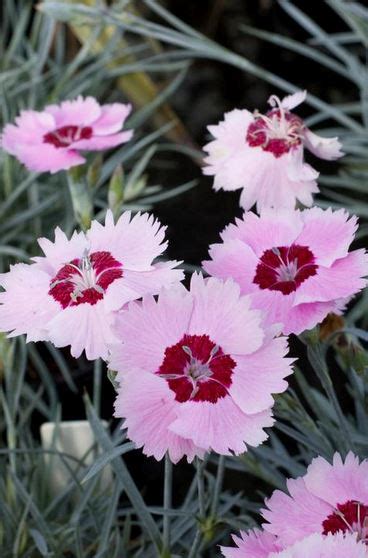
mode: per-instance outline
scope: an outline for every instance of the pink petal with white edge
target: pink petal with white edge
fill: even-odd
[[[201,263],[206,273],[224,280],[231,278],[240,286],[242,293],[250,293],[258,288],[253,282],[256,270],[259,260],[250,247],[240,240],[234,239],[221,244],[210,245],[209,254],[212,259]]]
[[[289,318],[289,314],[293,306],[295,295],[294,291],[288,295],[285,295],[278,290],[259,289],[251,293],[252,308],[260,309],[264,317],[265,323],[268,327],[274,324],[283,324],[283,327],[287,325]]]
[[[265,502],[267,509],[261,510],[262,515],[268,523],[263,523],[263,528],[268,532],[276,536],[283,547],[290,545],[314,532],[322,532],[323,528],[322,523],[333,510],[331,506],[308,491],[302,478],[297,479],[288,479],[287,485],[290,496],[279,490],[274,491],[270,499]]]
[[[120,131],[127,117],[130,113],[132,108],[131,104],[114,103],[112,104],[106,104],[101,107],[101,115],[93,124],[94,133],[100,136],[116,133]]]
[[[178,283],[184,279],[184,271],[177,269],[172,269],[182,262],[170,261],[168,262],[160,262],[154,265],[150,271],[136,271],[124,270],[122,279],[114,281],[109,287],[105,296],[105,305],[108,310],[119,310],[124,305],[132,300],[138,299],[145,295],[154,294],[158,294],[162,288],[167,288]]]
[[[260,149],[255,148],[251,148],[245,143],[243,148],[230,154],[224,162],[218,167],[213,167],[213,173],[205,172],[209,167],[204,168],[204,174],[214,174],[214,181],[213,188],[217,191],[221,189],[228,191],[233,191],[243,187],[246,191],[248,196],[253,199],[256,195],[256,193],[262,186],[266,178],[268,173],[267,158],[268,154]],[[208,162],[209,158],[205,158],[205,162]],[[250,203],[249,208],[255,203]]]
[[[142,295],[136,290],[130,287],[127,283],[125,279],[125,273],[122,278],[114,280],[108,287],[105,293],[104,297],[105,309],[110,312],[111,311],[118,311],[124,308],[129,302],[140,299]]]
[[[310,151],[316,156],[322,159],[329,160],[335,160],[343,156],[344,154],[341,150],[342,145],[337,137],[329,138],[325,138],[313,133],[310,129],[306,128],[304,134],[303,142],[306,148]]]
[[[298,236],[302,230],[303,226],[303,222],[299,211],[290,211],[289,210],[263,210],[260,216],[250,212],[245,213],[243,219],[236,219],[236,225],[231,224],[225,229],[221,235],[224,242],[230,239],[238,239],[244,242],[250,246],[258,257],[262,256],[264,251],[273,247],[284,246],[290,245]]]
[[[140,297],[149,294],[158,294],[162,288],[170,288],[171,286],[181,282],[185,278],[183,270],[175,268],[183,262],[174,261],[160,262],[153,265],[151,270],[142,272],[126,270],[125,275],[125,283],[131,288],[140,293]]]
[[[85,97],[79,96],[77,99],[64,101],[59,105],[47,105],[44,110],[54,117],[56,126],[58,128],[69,125],[82,126],[86,126],[90,125],[100,117],[101,113],[101,108],[98,102],[92,97]]]
[[[343,209],[333,211],[329,208],[325,210],[314,206],[313,208],[303,211],[302,216],[304,223],[303,229],[295,241],[296,244],[309,247],[314,254],[317,265],[327,266],[331,265],[335,260],[346,256],[350,245],[354,239],[357,228],[357,216],[350,217],[348,213]]]
[[[118,313],[115,331],[118,338],[124,341],[110,347],[110,360],[109,364],[111,369],[118,371],[120,378],[131,369],[137,367],[152,373],[156,372],[162,363],[164,356],[165,349],[177,343],[187,331],[193,305],[193,298],[183,286],[180,284],[168,290],[163,290],[157,302],[153,297],[145,297],[141,303],[130,303],[128,309]]]
[[[234,357],[237,364],[232,377],[232,382],[228,391],[234,401],[243,412],[248,414],[261,412],[273,406],[274,402],[272,394],[281,393],[287,389],[288,383],[283,379],[293,372],[291,365],[296,359],[284,358],[288,352],[288,344],[286,338],[281,337],[274,339],[272,338],[253,354],[245,356],[240,356]]]
[[[235,109],[224,114],[224,120],[220,121],[217,125],[208,126],[208,129],[216,141],[220,139],[222,144],[230,149],[238,149],[245,145],[245,136],[250,123],[255,119],[252,113],[245,109],[241,110]],[[209,151],[206,145],[204,151]]]
[[[303,187],[300,189],[300,183],[295,182],[295,187],[291,190],[294,190],[295,196],[296,201],[297,201],[305,207],[310,207],[314,204],[314,199],[313,195],[320,191],[315,181],[306,181],[302,183]]]
[[[363,460],[360,464],[359,459],[351,451],[347,456],[344,462],[339,454],[335,454],[333,460],[333,464],[328,463],[324,458],[320,457],[314,459],[308,468],[307,473],[304,478],[305,484],[310,493],[316,495],[320,499],[334,507],[338,504],[343,504],[348,501],[354,500],[362,503],[368,506],[368,460]]]
[[[190,463],[196,456],[203,457],[204,453],[200,448],[196,448],[191,441],[180,437],[169,430],[171,423],[175,420],[177,403],[175,402],[174,393],[169,389],[166,380],[138,369],[132,371],[127,375],[120,388],[115,403],[115,416],[125,419],[124,425],[127,429],[128,437],[139,447],[143,447],[144,455],[153,456],[160,461],[168,450],[171,462],[176,463],[185,455]]]
[[[70,345],[72,357],[78,358],[85,349],[86,358],[90,360],[101,358],[106,360],[108,356],[108,345],[118,342],[112,328],[116,316],[112,313],[107,313],[105,309],[103,300],[102,300],[93,305],[85,303],[69,307],[59,312],[47,325],[51,342],[57,347],[64,347]]]
[[[366,558],[367,554],[365,542],[357,541],[356,534],[351,534],[337,533],[326,537],[318,533],[314,533],[303,540],[296,543],[292,546],[280,552],[269,554],[268,558]]]
[[[251,198],[256,198],[257,209],[258,213],[265,209],[273,208],[280,209],[295,209],[296,199],[294,190],[297,188],[298,192],[304,190],[304,183],[299,178],[297,182],[289,177],[289,169],[290,165],[289,160],[290,153],[276,159],[271,153],[265,151],[260,147],[255,148],[248,148],[253,151],[257,150],[262,158],[261,163],[254,170],[254,175],[250,176],[251,181],[248,186],[241,195],[241,203],[244,209],[248,209]],[[243,205],[245,200],[247,200],[246,206]]]
[[[238,548],[224,547],[220,547],[223,555],[226,558],[267,558],[271,552],[277,552],[280,548],[277,544],[276,538],[272,535],[259,529],[255,529],[246,533],[241,531],[239,537],[232,534],[232,538],[237,547]]]
[[[335,300],[330,302],[318,302],[302,304],[299,304],[291,308],[284,319],[283,333],[286,335],[293,333],[297,336],[304,331],[314,328],[317,324],[322,322],[327,315],[331,312],[336,312],[336,304]]]
[[[289,110],[291,110],[305,101],[307,95],[307,91],[305,90],[301,90],[289,95],[284,97],[281,101],[281,105],[284,109]]]
[[[308,164],[304,162],[303,147],[297,147],[292,150],[280,160],[280,166],[283,165],[283,174],[280,175],[279,180],[281,191],[280,199],[274,203],[274,207],[287,207],[294,209],[297,201],[307,207],[313,206],[313,194],[320,192],[316,180],[320,174]],[[276,194],[279,188],[275,184]]]
[[[236,109],[224,115],[224,120],[217,125],[207,127],[215,139],[207,144],[203,148],[208,154],[204,160],[207,166],[203,168],[203,173],[207,175],[215,175],[215,179],[214,186],[215,190],[222,188],[226,190],[234,190],[243,187],[247,180],[248,166],[252,165],[252,157],[245,140],[249,124],[255,119],[249,111]]]
[[[317,270],[317,273],[304,281],[296,291],[294,305],[305,303],[314,302],[326,302],[351,296],[355,294],[365,287],[368,282],[362,278],[368,275],[368,255],[363,248],[351,252],[345,257],[338,260],[329,268],[320,266]]]
[[[111,135],[97,136],[92,136],[91,139],[86,139],[73,142],[70,146],[70,149],[76,150],[89,151],[96,151],[103,150],[115,147],[130,140],[133,135],[133,131],[129,130]]]
[[[304,162],[304,156],[303,147],[300,145],[290,150],[284,158],[287,165],[286,173],[289,179],[295,182],[295,186],[299,189],[303,189],[303,182],[314,181],[319,177],[319,172],[312,167],[308,164]],[[315,191],[318,192],[317,186],[315,186]]]
[[[318,191],[315,180],[309,178],[313,169],[304,163],[300,166],[291,151],[287,154],[279,158],[275,158],[270,154],[272,159],[258,196],[257,201],[257,209],[259,213],[264,209],[272,208],[279,209],[287,209],[291,210],[295,209],[296,201],[299,200],[304,204],[313,202],[311,195],[312,192]]]
[[[167,247],[167,242],[164,241],[166,228],[157,220],[153,216],[146,213],[139,213],[133,216],[130,211],[124,212],[115,224],[111,210],[107,212],[104,226],[97,221],[93,221],[90,229],[87,233],[87,237],[90,242],[92,251],[105,250],[109,251],[117,260],[123,264],[123,268],[133,271],[147,271],[153,269],[152,264],[153,260],[162,254]]]
[[[70,240],[63,231],[58,227],[54,231],[55,237],[54,242],[44,237],[38,239],[38,243],[45,255],[46,259],[42,257],[37,257],[33,260],[37,262],[37,264],[48,270],[50,274],[54,275],[62,266],[76,258],[81,258],[89,246],[89,244],[83,232],[74,232]]]
[[[24,144],[20,146],[18,150],[14,153],[19,160],[31,171],[36,172],[49,172],[53,174],[62,170],[67,170],[75,166],[82,165],[86,159],[75,151],[67,149],[57,148],[50,144],[42,143],[42,150],[37,142],[35,145],[28,145]]]
[[[257,201],[258,190],[257,189],[257,182],[256,180],[252,183],[253,184],[243,188],[240,195],[239,202],[240,207],[247,211],[251,209],[255,205]]]
[[[50,282],[50,277],[34,265],[20,263],[11,267],[9,272],[0,275],[0,285],[6,290],[0,293],[0,332],[10,332],[10,337],[27,334],[27,341],[39,341],[49,339],[46,325],[49,320],[59,312],[59,305],[48,294]]]
[[[188,333],[198,335],[207,334],[211,340],[220,346],[225,353],[236,354],[248,354],[257,350],[262,344],[264,337],[264,332],[262,326],[262,317],[259,311],[250,309],[251,301],[249,297],[240,295],[240,287],[233,280],[227,280],[225,283],[215,278],[204,280],[201,275],[193,274],[191,281],[191,292],[194,298],[194,305],[189,327]]]
[[[274,421],[270,410],[248,416],[239,409],[230,396],[225,397],[218,399],[216,403],[206,402],[186,402],[178,405],[177,410],[178,417],[170,426],[170,430],[178,435],[192,440],[194,444],[208,451],[212,450],[223,455],[229,455],[233,452],[238,455],[246,451],[247,445],[258,446],[268,438],[264,428],[273,426]]]

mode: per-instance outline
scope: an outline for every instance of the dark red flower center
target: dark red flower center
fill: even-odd
[[[261,147],[263,150],[271,153],[277,158],[287,153],[293,148],[301,143],[301,134],[303,127],[303,122],[299,117],[288,111],[282,110],[276,108],[269,111],[264,115],[257,113],[254,120],[248,128],[246,139],[249,146],[254,147]]]
[[[225,397],[232,382],[231,377],[236,364],[232,358],[228,355],[206,335],[185,335],[178,343],[166,349],[164,359],[159,369],[156,373],[166,379],[171,390],[175,391],[175,399],[180,402],[193,401],[208,401],[214,403],[219,399]]]
[[[44,143],[49,143],[53,145],[58,148],[64,148],[77,141],[91,138],[93,132],[92,128],[88,126],[84,127],[81,127],[73,125],[67,125],[69,126],[64,126],[48,133],[43,136]]]
[[[338,531],[347,532],[353,532],[358,534],[358,539],[368,543],[368,506],[356,501],[351,500],[343,504],[338,504],[335,512],[328,516],[324,521],[322,525],[324,535],[337,533]]]
[[[316,274],[318,267],[315,263],[314,255],[308,247],[297,245],[291,245],[290,247],[286,246],[276,247],[266,250],[261,257],[256,269],[256,273],[252,283],[258,284],[261,289],[277,290],[287,295],[294,291],[308,278]]]
[[[75,306],[84,303],[95,304],[102,299],[106,290],[111,283],[117,279],[123,276],[122,264],[115,259],[108,251],[98,251],[85,256],[79,259],[75,259],[63,266],[52,280],[50,286],[49,294],[65,308],[71,306]]]

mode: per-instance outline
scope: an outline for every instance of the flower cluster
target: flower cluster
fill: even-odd
[[[88,359],[104,358],[116,375],[119,386],[115,406],[115,416],[123,419],[129,438],[147,454],[160,460],[167,452],[174,463],[185,455],[189,461],[210,451],[220,454],[239,454],[267,439],[265,428],[273,426],[273,395],[284,392],[289,387],[285,379],[292,371],[286,335],[298,334],[319,324],[329,312],[342,312],[348,300],[365,286],[368,264],[365,250],[349,250],[357,228],[357,219],[342,210],[296,209],[296,201],[306,206],[312,205],[318,173],[303,161],[304,146],[323,159],[336,159],[342,155],[337,138],[325,139],[313,134],[292,110],[306,98],[303,91],[280,100],[275,96],[270,97],[271,110],[265,115],[237,109],[225,115],[225,121],[209,129],[216,139],[205,147],[208,155],[204,172],[215,176],[214,187],[230,190],[242,188],[241,204],[247,211],[256,203],[259,215],[248,211],[224,230],[221,243],[210,246],[210,259],[202,267],[211,277],[193,274],[188,290],[181,283],[184,275],[175,262],[160,259],[167,245],[164,239],[165,229],[151,215],[123,213],[116,223],[108,210],[104,226],[95,220],[87,232],[75,232],[69,240],[61,230],[56,228],[54,241],[39,239],[44,255],[34,258],[32,264],[17,264],[0,277],[0,330],[14,336],[26,333],[28,341],[48,340],[58,347],[70,346],[72,355],[78,358],[84,350]],[[131,138],[132,131],[120,131],[131,107],[120,103],[100,106],[94,98],[81,98],[46,107],[42,112],[23,111],[14,124],[7,124],[2,135],[2,147],[32,170],[56,172],[85,162],[81,152],[115,147]],[[287,498],[276,493],[264,515],[270,522],[264,533],[247,535],[241,543],[255,548],[253,556],[270,556],[282,549],[282,556],[299,556],[303,549],[286,550],[285,543],[300,545],[299,536],[285,542],[278,521],[278,502]],[[364,518],[366,502],[356,496],[332,504],[349,517]],[[313,529],[307,531],[310,554],[319,544],[336,546],[337,542],[326,538],[326,532]],[[311,488],[306,479],[304,493]],[[319,508],[327,509],[324,499]],[[295,532],[288,523],[287,532]],[[351,544],[347,536],[342,544]],[[232,549],[227,556],[236,556]]]
[[[237,548],[222,548],[223,555],[227,558],[326,558],[334,556],[334,558],[363,558],[367,557],[368,531],[368,460],[360,461],[350,452],[344,462],[339,454],[335,454],[332,465],[321,457],[314,459],[310,465],[305,476],[287,481],[288,494],[277,489],[266,503],[266,508],[261,511],[262,516],[268,522],[263,524],[263,530],[255,530],[233,538]]]

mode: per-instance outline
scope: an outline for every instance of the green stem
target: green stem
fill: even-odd
[[[97,416],[100,416],[101,410],[101,397],[102,375],[102,363],[101,359],[97,359],[94,363],[93,386],[93,405]]]
[[[349,430],[346,423],[346,419],[344,415],[336,395],[331,378],[328,371],[321,348],[320,343],[311,345],[312,344],[307,343],[307,350],[308,358],[328,397],[329,400],[335,411],[337,421],[343,435],[344,445],[347,450],[351,450],[354,449]]]
[[[198,552],[201,542],[201,531],[199,530],[197,530],[192,546],[190,552],[188,556],[188,558],[198,558],[197,552]]]
[[[168,453],[167,452],[165,456],[164,491],[164,500],[163,504],[164,508],[163,525],[163,551],[161,556],[167,558],[171,557],[170,550],[170,517],[169,513],[171,509],[172,505],[172,486],[173,466]]]
[[[204,467],[205,467],[204,463],[205,462],[196,457],[197,479],[198,496],[199,512],[199,517],[202,521],[205,517],[205,507],[204,484]]]
[[[197,481],[198,498],[199,518],[198,516],[199,523],[199,527],[196,532],[196,533],[188,558],[198,558],[198,552],[200,548],[202,540],[202,531],[201,526],[205,518],[205,501],[204,478],[204,474],[205,462],[196,457]]]
[[[225,467],[225,456],[221,455],[219,457],[215,486],[214,493],[211,508],[211,517],[215,518],[217,514],[218,507],[220,495],[222,489]]]

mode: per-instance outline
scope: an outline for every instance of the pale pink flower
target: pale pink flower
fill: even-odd
[[[131,303],[127,310],[121,311],[117,324],[117,334],[123,343],[111,347],[110,368],[117,371],[120,388],[115,405],[115,416],[124,418],[129,438],[148,455],[161,459],[167,450],[172,461],[176,462],[186,454],[189,461],[196,455],[212,450],[220,454],[243,454],[248,445],[257,446],[267,438],[264,428],[272,425],[271,408],[273,404],[272,393],[282,393],[287,387],[284,377],[291,373],[291,359],[283,358],[287,351],[287,340],[282,337],[274,338],[280,329],[264,329],[261,312],[250,309],[250,298],[240,296],[240,288],[232,281],[223,282],[210,277],[206,282],[202,276],[194,274],[189,292],[182,286],[161,292],[157,301],[152,297],[145,297],[142,303]]]
[[[16,124],[9,124],[4,128],[1,140],[2,149],[15,156],[31,171],[56,173],[61,170],[66,170],[86,162],[80,151],[98,151],[112,148],[129,140],[132,136],[132,130],[121,131],[125,120],[131,110],[131,105],[118,103],[101,105],[92,97],[83,98],[80,95],[77,99],[63,102],[59,105],[47,105],[41,113],[33,110],[24,110],[15,120]]]
[[[264,210],[260,216],[249,212],[225,229],[221,235],[223,243],[210,246],[211,260],[203,262],[204,269],[211,275],[224,279],[231,277],[240,284],[242,294],[251,294],[253,306],[264,311],[269,323],[282,323],[284,334],[298,334],[315,326],[330,312],[335,312],[342,308],[347,298],[353,296],[367,284],[363,277],[368,275],[368,261],[366,252],[362,249],[349,252],[349,247],[354,238],[357,226],[356,216],[350,218],[344,210],[333,211],[315,207],[304,211],[292,210]]]
[[[224,558],[367,558],[367,552],[365,544],[357,539],[356,535],[352,533],[339,533],[326,536],[315,533],[293,544],[282,549],[269,534],[255,530],[254,532],[246,533],[241,533],[241,537],[233,536],[233,540],[237,544],[237,548],[225,547],[221,548]]]
[[[357,541],[355,534],[341,534],[325,536],[318,534],[313,534],[289,547],[283,551],[269,554],[267,558],[367,558],[367,552],[364,543]],[[252,558],[250,554],[248,558]]]
[[[265,530],[277,537],[278,541],[284,548],[313,533],[317,533],[325,535],[340,533],[346,534],[351,533],[359,540],[368,544],[368,461],[364,460],[360,464],[358,458],[349,452],[344,462],[339,454],[335,454],[332,465],[321,457],[314,459],[309,467],[305,476],[287,480],[287,486],[289,495],[277,489],[266,503],[267,509],[262,510],[262,515],[268,522],[263,525]]]
[[[0,285],[6,290],[0,293],[0,331],[10,332],[10,336],[27,334],[27,341],[49,340],[58,347],[71,346],[71,354],[78,358],[84,350],[88,359],[107,358],[107,345],[117,341],[112,328],[118,311],[128,302],[147,294],[159,292],[162,286],[168,286],[183,279],[183,271],[173,269],[178,262],[173,261],[153,263],[154,259],[162,254],[168,244],[164,242],[165,228],[149,214],[137,214],[132,218],[130,212],[125,212],[114,225],[112,212],[108,211],[104,226],[94,220],[87,234],[75,232],[70,240],[58,227],[55,231],[55,242],[42,238],[38,241],[45,255],[34,259],[32,264],[17,264],[11,267],[10,272],[0,275]]]
[[[222,554],[227,558],[267,558],[274,552],[281,550],[281,546],[277,544],[277,538],[268,533],[255,528],[254,530],[247,532],[240,531],[240,536],[232,535],[232,538],[237,547],[221,547]]]
[[[319,173],[303,161],[303,147],[308,148],[313,154],[323,159],[332,160],[342,156],[341,145],[337,138],[323,138],[313,133],[304,125],[303,120],[290,111],[305,100],[306,91],[285,97],[281,102],[274,94],[269,100],[272,109],[264,115],[256,111],[252,113],[247,110],[234,110],[225,114],[224,120],[217,125],[208,127],[214,139],[203,148],[208,154],[205,160],[204,174],[214,176],[214,189],[234,190],[241,189],[240,205],[248,211],[256,202],[258,211],[271,207],[281,207],[294,208],[297,201],[306,206],[311,206],[313,202],[313,194],[319,191],[316,181]]]

